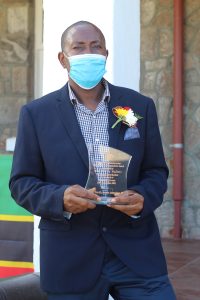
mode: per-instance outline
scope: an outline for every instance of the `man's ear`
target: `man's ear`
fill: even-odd
[[[106,60],[108,58],[109,52],[110,51],[106,50]]]
[[[64,67],[62,68],[67,68],[67,66],[66,57],[65,57],[63,52],[59,52],[58,55],[58,59],[60,62],[60,64]]]

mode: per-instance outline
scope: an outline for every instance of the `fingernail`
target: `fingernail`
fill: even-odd
[[[116,200],[116,198],[113,198],[109,201],[112,203],[116,203],[117,198]]]

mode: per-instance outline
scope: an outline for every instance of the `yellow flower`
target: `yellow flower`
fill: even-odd
[[[118,117],[122,117],[123,118],[124,116],[125,118],[128,112],[127,110],[121,107],[116,107],[115,110],[115,112]]]
[[[118,123],[122,121],[124,123],[130,127],[132,127],[136,126],[137,120],[143,118],[138,115],[134,114],[133,110],[129,107],[124,107],[118,106],[114,108],[113,107],[113,111],[114,115],[119,119],[113,124],[112,128],[114,128]]]

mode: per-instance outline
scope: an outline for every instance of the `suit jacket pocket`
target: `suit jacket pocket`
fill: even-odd
[[[121,145],[120,150],[121,150],[131,155],[134,155],[135,159],[133,160],[137,160],[140,161],[140,159],[142,159],[144,151],[144,148],[145,144],[143,139],[141,138],[134,138],[136,139],[123,140],[122,144]]]
[[[64,220],[63,222],[61,221],[54,221],[46,219],[41,219],[39,226],[39,229],[43,230],[56,231],[69,231],[71,229],[71,225],[69,220]]]

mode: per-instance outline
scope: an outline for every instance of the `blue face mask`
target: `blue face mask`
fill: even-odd
[[[72,80],[83,89],[91,89],[95,87],[101,80],[106,71],[105,68],[106,61],[106,57],[102,55],[96,54],[84,54],[80,55],[76,55],[68,57],[68,58],[70,65],[70,70],[69,75]]]

